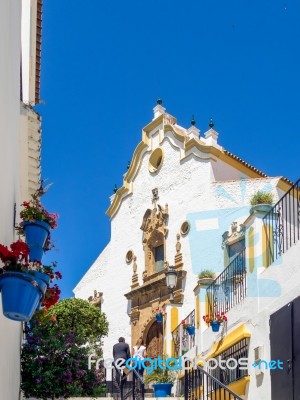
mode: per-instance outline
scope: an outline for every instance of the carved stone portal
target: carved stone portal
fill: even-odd
[[[146,273],[145,276],[149,276],[163,269],[163,264],[165,260],[165,241],[168,231],[167,225],[168,215],[168,206],[167,204],[163,207],[157,203],[158,198],[158,190],[153,188],[153,197],[152,201],[154,206],[153,210],[147,209],[143,218],[143,222],[140,229],[143,231],[143,242],[145,257],[145,269]]]

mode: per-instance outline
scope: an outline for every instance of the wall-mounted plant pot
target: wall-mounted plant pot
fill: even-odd
[[[212,284],[214,282],[215,278],[211,278],[207,277],[208,278],[202,278],[198,279],[198,284],[204,286],[208,286]]]
[[[185,328],[189,335],[191,336],[195,335],[195,326],[190,326]]]
[[[155,383],[157,384],[153,384],[154,393],[155,397],[166,397],[171,395],[171,391],[173,384],[171,383]]]
[[[159,314],[158,314],[154,317],[156,318],[156,322],[161,323],[162,323],[163,319],[163,315]]]
[[[38,284],[40,289],[43,294],[44,295],[48,286],[49,286],[50,280],[50,279],[49,275],[35,271],[32,271],[28,272],[28,275],[33,277],[34,280],[37,281]]]
[[[250,213],[251,215],[258,212],[266,214],[273,208],[273,205],[267,204],[259,204],[251,206],[250,211]]]
[[[212,322],[211,323],[211,327],[213,332],[219,332],[220,326],[220,322],[214,321]]]
[[[35,277],[27,273],[19,272],[4,272],[0,277],[0,286],[2,301],[3,314],[9,319],[17,321],[29,321],[38,307],[43,296],[43,294]]]
[[[45,243],[48,236],[50,232],[50,226],[47,222],[43,221],[30,222],[26,221],[23,224],[23,228],[25,235],[25,240],[30,249],[29,257],[31,261],[41,261],[43,255]]]

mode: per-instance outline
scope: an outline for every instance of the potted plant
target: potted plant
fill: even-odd
[[[204,316],[203,315],[203,320],[212,327],[212,331],[214,332],[218,332],[220,328],[220,326],[223,322],[227,322],[227,317],[224,312],[221,312],[221,315],[220,313],[216,313],[215,315],[208,314]]]
[[[272,205],[274,201],[274,197],[272,193],[269,193],[261,191],[258,191],[251,197],[250,202],[251,206],[252,206],[250,210],[250,214],[253,214],[255,211],[267,213],[272,207]]]
[[[23,202],[21,205],[23,209],[20,213],[20,217],[22,221],[17,227],[18,233],[24,236],[27,243],[30,249],[29,258],[33,261],[37,260],[41,262],[43,252],[52,248],[53,244],[51,243],[50,234],[51,229],[57,228],[57,222],[58,214],[54,213],[49,213],[40,202],[39,192],[37,192],[31,196],[31,200]]]
[[[56,284],[53,288],[49,287],[50,283],[55,279],[60,279],[62,275],[58,272],[54,272],[55,263],[48,266],[43,266],[39,261],[29,261],[28,257],[29,253],[29,246],[21,240],[11,244],[9,248],[0,244],[0,258],[3,264],[0,268],[0,285],[3,313],[8,318],[17,321],[26,321],[30,320],[33,314],[38,307],[49,304],[43,304],[44,299],[53,303],[53,299],[57,301],[59,297],[60,291]]]
[[[154,395],[154,397],[166,397],[171,395],[171,390],[173,385],[175,381],[176,375],[175,371],[166,367],[164,368],[166,369],[159,368],[155,369],[151,374],[147,375],[146,376],[144,380],[145,383],[153,383]]]
[[[198,276],[198,284],[205,285],[210,285],[215,280],[216,276],[214,272],[210,270],[206,269],[200,272]]]
[[[162,323],[163,319],[163,316],[166,315],[166,314],[165,310],[161,309],[162,308],[157,308],[157,309],[153,311],[153,313],[157,322],[160,323]]]
[[[181,323],[183,327],[186,330],[190,336],[193,336],[195,333],[195,326],[193,324],[189,323],[188,323],[184,320],[183,319]]]

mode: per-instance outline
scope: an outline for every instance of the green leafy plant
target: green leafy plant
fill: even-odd
[[[206,278],[210,278],[215,279],[215,273],[213,271],[206,269],[207,270],[203,270],[199,273],[198,278],[199,279]]]
[[[167,368],[164,370],[160,368],[159,368],[155,370],[150,374],[146,376],[144,380],[145,383],[174,383],[177,375],[176,372]]]
[[[95,353],[95,357],[102,358],[101,340],[108,332],[108,323],[105,315],[96,307],[83,300],[74,298],[62,300],[48,310],[42,310],[36,313],[30,322],[25,324],[24,334],[25,338],[21,356],[22,389],[26,398],[33,397],[45,400],[62,397],[66,398],[71,397],[96,396],[104,392],[104,369],[88,369],[88,356]]]
[[[250,203],[252,206],[260,204],[273,204],[274,198],[272,193],[268,193],[260,191],[258,191],[251,197],[250,202]]]

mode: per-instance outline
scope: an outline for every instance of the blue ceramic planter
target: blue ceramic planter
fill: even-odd
[[[30,249],[29,257],[31,261],[37,261],[35,260],[41,261],[43,255],[45,243],[48,236],[50,232],[50,226],[47,222],[43,221],[29,222],[25,221],[23,224],[24,234],[25,232],[25,238],[26,242]]]
[[[186,328],[187,331],[190,336],[196,335],[195,334],[195,326],[190,326]]]
[[[40,289],[43,294],[44,295],[48,286],[49,286],[50,281],[50,277],[46,274],[34,271],[30,271],[27,275],[32,276],[32,280],[33,278],[38,284]]]
[[[156,316],[156,320],[158,323],[162,323],[163,319],[163,316],[161,314],[157,314]]]
[[[17,272],[4,272],[0,277],[0,288],[1,292],[3,313],[6,317],[15,321],[29,321],[37,308],[38,307],[43,296],[42,292],[35,277],[27,273]]]
[[[211,323],[212,331],[214,332],[218,332],[220,328],[220,322],[214,321],[212,322]]]
[[[155,393],[155,397],[166,397],[171,395],[171,391],[173,384],[171,383],[155,383],[157,384],[153,384],[154,391]]]

